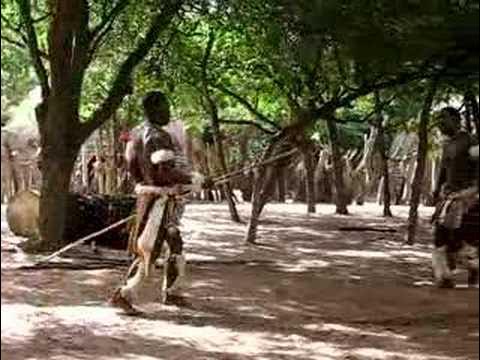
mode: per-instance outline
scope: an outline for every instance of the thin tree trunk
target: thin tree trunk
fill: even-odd
[[[218,108],[214,100],[210,91],[207,76],[208,64],[215,40],[215,33],[211,30],[202,62],[202,72],[203,94],[207,103],[211,118],[215,148],[222,173],[227,175],[228,171],[223,143],[220,132],[220,120],[218,116]],[[233,193],[230,182],[226,182],[223,186],[232,221],[239,223],[241,222],[233,197]]]
[[[390,188],[391,190],[389,172],[388,159],[384,159],[383,163],[384,183],[384,192],[383,201],[384,205],[383,210],[383,216],[386,217],[393,217],[393,215],[391,211],[391,195]]]
[[[425,175],[424,177],[428,148],[428,128],[430,116],[430,113],[437,87],[437,82],[433,81],[428,90],[424,103],[420,119],[420,122],[418,134],[419,139],[417,159],[417,165],[414,179],[412,187],[412,197],[410,203],[410,207],[408,224],[407,241],[408,244],[412,245],[415,241],[418,219],[418,211]]]
[[[240,189],[241,187],[242,197],[243,201],[248,201],[248,202],[252,201],[253,188],[254,180],[254,176],[252,171],[249,171],[248,175],[245,175],[239,179]],[[250,136],[248,129],[241,134],[238,144],[240,153],[241,161],[238,168],[245,168],[248,164],[248,152],[249,134]]]
[[[333,118],[327,118],[327,125],[329,133],[330,142],[332,154],[332,158],[334,171],[334,178],[336,193],[336,213],[343,215],[348,215],[347,201],[346,200],[344,179],[343,174],[344,170],[343,161],[339,145],[338,132],[336,124]]]
[[[86,144],[84,144],[81,149],[81,161],[82,181],[82,191],[87,191],[88,189],[88,152]]]
[[[119,174],[120,170],[120,163],[117,154],[121,153],[121,145],[118,140],[120,133],[119,121],[118,123],[117,113],[113,113],[111,131],[112,132],[111,137],[112,146],[111,157],[111,166],[112,186],[111,193],[116,193],[117,189],[119,188],[119,184],[118,179],[120,178]]]
[[[285,177],[286,168],[283,166],[279,166],[277,169],[277,201],[280,203],[285,203],[286,201],[286,175]]]
[[[15,159],[12,153],[10,146],[6,145],[5,145],[10,173],[11,177],[11,182],[12,190],[10,196],[13,196],[19,189],[20,184],[19,183],[19,179],[17,170],[15,164]]]
[[[405,166],[406,170],[405,183],[404,191],[402,197],[402,202],[405,203],[410,203],[412,191],[412,187],[414,179],[417,162],[416,160],[409,160]]]
[[[465,122],[467,132],[471,135],[473,132],[473,126],[474,120],[472,115],[471,106],[468,100],[467,101],[467,96],[464,96],[464,100],[463,102],[465,109],[465,113],[464,118],[465,116],[466,124]]]
[[[314,158],[312,153],[311,148],[305,148],[303,154],[305,173],[305,185],[306,195],[307,209],[307,213],[316,213],[316,202],[315,179],[315,171]]]
[[[382,163],[383,181],[383,213],[384,217],[393,217],[391,210],[391,186],[390,181],[388,159],[388,155],[386,145],[385,136],[384,119],[381,113],[380,95],[377,91],[376,95],[377,119],[378,136],[379,144],[379,149]]]
[[[466,93],[465,95],[465,99],[469,106],[473,120],[477,135],[477,138],[480,142],[480,114],[479,105],[476,98],[475,94],[472,88],[469,88]]]
[[[208,144],[204,144],[204,151],[203,151],[206,176],[210,177],[212,173],[211,164],[211,152],[210,147]],[[206,189],[205,192],[206,201],[210,202],[214,202],[215,200],[214,194],[214,190],[212,189]]]
[[[432,158],[431,176],[430,187],[429,191],[433,194],[434,191],[437,183],[438,163],[438,159],[435,157]]]
[[[379,185],[377,191],[377,201],[378,205],[382,205],[383,204],[385,191],[384,192],[385,180],[383,175],[380,180]]]
[[[257,169],[258,172],[254,182],[252,200],[252,208],[251,215],[249,220],[245,237],[245,243],[255,244],[259,221],[261,213],[268,199],[268,188],[272,181],[274,172],[270,164],[267,168],[261,167]],[[276,143],[274,142],[268,147],[262,157],[263,161],[270,158],[275,153]]]
[[[261,172],[263,176],[258,176],[255,182],[252,200],[252,211],[250,219],[248,225],[245,240],[246,243],[255,244],[258,227],[260,216],[272,192],[270,188],[273,183],[274,170],[272,166],[268,165],[267,169]]]
[[[106,142],[107,148],[105,152],[106,153],[105,170],[105,194],[113,194],[116,186],[115,178],[116,180],[115,163],[115,138],[114,121],[115,123],[114,117],[111,119],[111,123],[108,128],[107,135],[107,140]]]
[[[219,125],[217,121],[212,118],[213,125],[214,138],[218,160],[223,174],[227,174],[228,170],[226,162],[225,154],[223,146],[223,142],[220,137]],[[236,207],[235,203],[233,199],[233,193],[231,185],[232,183],[228,182],[223,185],[224,195],[228,204],[231,220],[240,224],[241,220]]]

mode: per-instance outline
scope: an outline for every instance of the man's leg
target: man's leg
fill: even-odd
[[[164,275],[162,291],[163,295],[163,302],[167,304],[175,304],[180,305],[185,304],[184,298],[181,294],[181,290],[184,284],[186,273],[186,261],[183,252],[183,240],[177,227],[172,225],[167,229],[168,256],[164,264]]]
[[[142,285],[146,276],[146,271],[144,259],[138,254],[137,242],[140,237],[139,235],[143,233],[145,229],[149,214],[154,204],[154,197],[147,195],[137,196],[137,217],[136,230],[129,240],[128,250],[130,254],[137,254],[137,258],[133,262],[128,271],[127,276],[133,271],[136,265],[136,271],[133,277],[128,278],[125,285],[116,289],[110,301],[112,305],[120,307],[128,313],[134,313],[138,312],[134,308],[131,303],[136,296],[138,290]]]
[[[128,313],[134,313],[139,312],[130,304],[136,295],[138,290],[141,286],[145,278],[145,263],[141,260],[137,267],[136,272],[134,276],[128,279],[126,285],[119,288],[115,291],[110,301],[112,305],[117,306],[121,308]]]
[[[450,234],[449,230],[441,226],[436,225],[434,232],[434,247],[432,259],[432,263],[433,273],[436,285],[441,288],[453,288],[455,285],[453,278],[452,271],[451,271],[455,264],[454,258],[448,248],[448,242]]]
[[[461,256],[465,263],[468,271],[468,287],[474,287],[478,286],[479,278],[479,258],[478,247],[469,244],[465,242],[460,252]]]

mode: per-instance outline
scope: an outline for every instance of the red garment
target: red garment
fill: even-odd
[[[129,131],[125,131],[121,132],[121,133],[119,137],[119,140],[122,142],[127,142],[131,140],[132,139],[131,135]]]

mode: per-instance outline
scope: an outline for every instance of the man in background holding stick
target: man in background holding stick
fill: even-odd
[[[434,195],[434,200],[437,205],[432,221],[434,225],[434,250],[432,262],[435,280],[438,287],[449,288],[454,287],[453,270],[455,270],[458,256],[465,261],[469,272],[468,281],[470,287],[478,285],[479,259],[478,253],[479,245],[478,233],[479,219],[478,165],[478,144],[475,145],[469,134],[461,129],[461,116],[455,108],[447,107],[438,113],[439,128],[446,140],[443,147],[439,178]]]

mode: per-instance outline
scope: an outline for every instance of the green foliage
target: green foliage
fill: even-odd
[[[478,94],[478,2],[445,1],[289,0],[253,0],[209,2],[188,0],[181,15],[159,39],[156,46],[136,73],[134,91],[124,102],[117,113],[125,125],[132,126],[142,120],[141,98],[148,90],[159,89],[167,93],[172,102],[174,116],[184,121],[189,132],[197,136],[204,134],[210,121],[202,80],[203,62],[209,35],[213,34],[215,40],[207,69],[208,87],[222,120],[253,121],[269,130],[275,130],[271,123],[284,127],[298,120],[306,109],[315,110],[327,103],[355,94],[359,89],[390,80],[405,73],[416,75],[408,86],[392,87],[384,91],[383,98],[395,98],[383,111],[388,120],[387,134],[416,130],[418,114],[422,108],[423,78],[428,78],[440,71],[444,79],[438,100],[444,100],[473,86]],[[105,98],[119,66],[133,48],[137,40],[144,36],[155,8],[149,0],[133,2],[122,12],[102,42],[87,73],[81,104],[81,118],[88,118]],[[9,100],[22,99],[35,83],[26,50],[2,38],[2,91]],[[374,110],[374,99],[368,93],[354,97],[349,104],[336,107],[336,115],[343,123],[338,127],[342,148],[362,147],[364,134],[368,131],[368,118]],[[2,21],[2,32],[11,40],[21,42],[21,37],[15,30],[21,25],[14,0],[2,0],[2,15],[8,22]],[[99,24],[114,5],[114,1],[89,0],[92,26]],[[323,145],[328,143],[324,121],[318,121],[308,134]],[[42,51],[46,51],[48,16],[35,25]],[[245,131],[245,125],[221,125],[225,136],[237,136]],[[250,152],[256,155],[265,145],[270,135],[257,135]],[[45,1],[35,1],[34,18],[46,16]],[[237,96],[225,93],[225,88]]]
[[[24,51],[17,48],[2,41],[1,81],[1,87],[2,95],[5,96],[9,103],[17,103],[27,95],[29,90],[31,90],[37,83],[29,63],[28,55]]]

